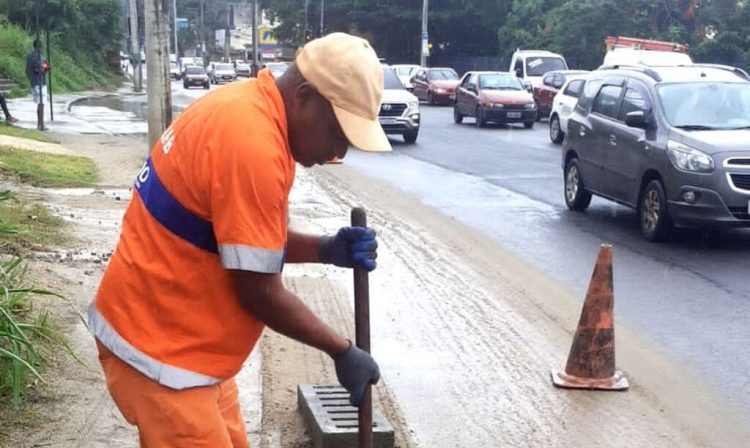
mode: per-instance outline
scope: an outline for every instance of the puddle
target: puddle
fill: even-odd
[[[116,118],[118,114],[112,114],[111,112],[119,112],[132,121],[141,121],[145,122],[147,119],[147,103],[144,96],[107,96],[103,97],[93,97],[84,99],[73,105],[72,110],[77,110],[87,115],[91,114],[98,115],[108,115],[108,119]],[[180,107],[173,107],[173,113],[175,117],[184,109]]]

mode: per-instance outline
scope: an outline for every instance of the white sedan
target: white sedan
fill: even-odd
[[[413,77],[417,70],[421,68],[419,65],[405,64],[399,64],[390,66],[395,70],[397,76],[403,85],[410,93],[413,89],[411,82],[411,78]]]
[[[574,108],[583,89],[586,79],[586,75],[581,76],[572,76],[568,78],[566,82],[554,98],[549,120],[549,132],[550,138],[553,143],[559,144],[563,142],[568,123],[568,119]]]

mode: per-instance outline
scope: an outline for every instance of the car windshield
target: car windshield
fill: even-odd
[[[205,74],[205,70],[203,67],[197,66],[188,66],[186,69],[186,73],[189,74]]]
[[[233,68],[232,64],[216,64],[215,66],[215,70],[232,70],[234,67]]]
[[[690,129],[734,129],[750,127],[750,83],[675,83],[658,86],[658,95],[667,119],[672,126]]]
[[[458,76],[454,71],[447,69],[440,70],[430,70],[428,75],[430,80],[458,80]]]
[[[407,76],[411,74],[414,70],[414,67],[398,67],[396,70],[398,75],[401,76]]]
[[[562,58],[553,56],[551,57],[532,57],[526,60],[526,72],[527,76],[542,76],[550,71],[561,70],[567,69],[565,62]]]
[[[519,79],[514,75],[494,74],[479,75],[479,88],[485,90],[525,90]]]

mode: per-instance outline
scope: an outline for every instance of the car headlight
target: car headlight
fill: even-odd
[[[409,110],[413,112],[418,112],[419,106],[419,102],[415,100],[416,101],[410,101],[407,103],[408,107]]]
[[[446,93],[446,90],[442,88],[437,88],[435,93],[442,94]]]
[[[705,153],[689,146],[675,141],[669,140],[667,145],[669,158],[675,167],[682,170],[696,172],[704,173],[713,172],[715,165],[712,157]]]
[[[536,108],[536,104],[534,103],[529,103],[524,106],[526,110],[527,109],[534,109]]]

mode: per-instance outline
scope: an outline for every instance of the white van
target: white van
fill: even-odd
[[[568,66],[563,56],[558,54],[547,51],[533,50],[517,50],[512,57],[509,71],[515,72],[518,77],[529,83],[535,88],[541,86],[543,77],[547,72],[561,70],[568,70]]]
[[[624,65],[637,66],[669,66],[692,65],[693,61],[688,54],[680,52],[648,50],[625,47],[617,47],[606,53],[603,63],[604,66]]]

